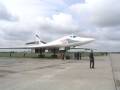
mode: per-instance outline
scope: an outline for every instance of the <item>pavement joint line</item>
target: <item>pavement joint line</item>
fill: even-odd
[[[112,63],[112,58],[110,54],[109,53],[109,57],[111,64],[112,71],[114,83],[115,85],[115,90],[119,90],[117,88],[117,86],[115,78],[115,74],[113,68],[113,63],[112,65],[113,61]]]

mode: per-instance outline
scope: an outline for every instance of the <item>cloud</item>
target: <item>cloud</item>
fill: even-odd
[[[120,42],[120,26],[116,26],[118,27],[111,27],[103,28],[103,32],[102,30],[103,34],[103,39],[108,40]]]
[[[66,33],[70,32],[68,33],[72,32],[70,33],[77,31],[78,29],[78,25],[74,23],[76,22],[74,20],[72,16],[72,15],[64,13],[58,13],[60,14],[53,15],[51,18],[47,17],[42,17],[38,18],[38,22],[40,23],[40,26],[39,26],[41,30],[48,32],[59,33],[59,34],[62,33],[62,34],[66,32]]]
[[[80,14],[84,16],[87,16],[85,15],[89,16],[89,18],[90,22],[94,24],[95,25],[102,27],[107,27],[120,25],[120,19],[118,18],[120,15],[120,10],[119,12],[120,6],[120,1],[118,0],[86,0],[86,3],[84,3],[80,4],[82,3],[73,4],[72,6],[68,7],[73,11],[78,14]]]
[[[3,39],[5,40],[17,42],[15,41],[19,41],[21,42],[22,40],[24,44],[27,41],[34,40],[35,37],[34,37],[36,33],[40,33],[39,34],[41,38],[42,39],[46,41],[54,40],[55,38],[62,37],[62,36],[74,33],[78,33],[79,31],[78,27],[79,27],[78,25],[73,22],[75,22],[72,16],[72,15],[64,13],[58,13],[60,14],[56,14],[51,17],[43,17],[41,16],[33,20],[32,18],[31,21],[32,22],[27,22],[21,21],[10,24],[8,24],[4,23],[0,28],[1,30],[4,34]],[[52,32],[52,36],[51,34]]]
[[[3,4],[0,3],[0,20],[12,21],[16,21],[17,19],[17,17],[12,15]]]
[[[69,5],[72,5],[78,3],[84,3],[86,1],[84,0],[64,0],[65,3]]]
[[[120,30],[119,32],[120,27],[119,12],[120,7],[119,4],[120,2],[117,0],[85,0],[87,1],[79,0],[57,0],[59,1],[54,0],[50,1],[51,0],[14,0],[14,3],[9,0],[1,0],[4,5],[0,5],[0,12],[5,13],[3,14],[0,13],[0,39],[2,43],[1,46],[13,44],[16,45],[24,44],[28,41],[36,40],[35,39],[34,35],[38,32],[42,40],[49,41],[54,40],[68,34],[76,34],[80,36],[90,37],[94,37],[96,40],[95,42],[90,44],[91,45],[84,45],[87,47],[91,47],[96,48],[100,50],[105,50],[109,49],[113,50],[117,50],[120,44],[119,42]],[[19,20],[15,19],[14,15],[15,15],[19,16]],[[13,18],[17,21],[13,22],[11,21],[15,21],[11,18]]]
[[[120,15],[120,10],[119,12],[120,6],[120,1],[118,0],[93,0],[93,4],[92,2],[91,4],[90,8],[91,6],[92,15],[93,15],[91,19],[92,22],[99,26],[104,27],[115,26],[120,25],[120,19],[118,18]]]

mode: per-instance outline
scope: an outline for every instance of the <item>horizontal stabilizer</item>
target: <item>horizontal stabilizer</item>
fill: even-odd
[[[46,44],[46,42],[42,41],[40,41],[41,43]]]
[[[27,45],[38,44],[39,44],[39,41],[33,41],[35,42],[29,42],[25,44]]]

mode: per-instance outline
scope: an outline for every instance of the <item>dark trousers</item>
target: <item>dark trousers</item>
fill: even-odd
[[[94,60],[90,60],[90,68],[94,68]]]

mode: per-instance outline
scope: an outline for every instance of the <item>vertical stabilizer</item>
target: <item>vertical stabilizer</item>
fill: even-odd
[[[40,43],[38,44],[46,44],[46,42],[42,41],[39,36],[38,34],[34,35],[36,36],[36,41]]]

